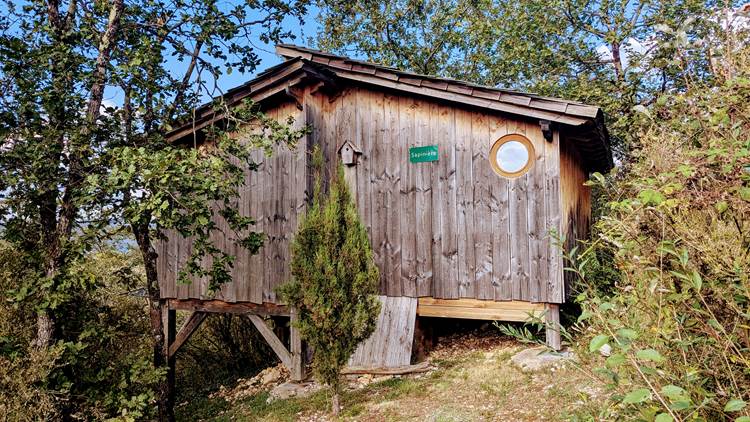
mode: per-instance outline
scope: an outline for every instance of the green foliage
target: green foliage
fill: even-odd
[[[642,145],[628,174],[606,187],[611,194],[596,228],[596,237],[580,255],[574,271],[587,287],[577,296],[583,311],[576,328],[579,334],[579,349],[585,366],[593,366],[593,374],[607,381],[613,390],[609,407],[602,410],[601,418],[645,420],[741,420],[749,416],[746,403],[750,398],[750,313],[750,202],[744,192],[750,185],[750,61],[745,47],[724,50],[732,52],[717,59],[717,64],[732,71],[732,77],[713,85],[693,84],[688,91],[664,96],[648,110],[640,112],[634,132]],[[611,265],[619,276],[614,283],[604,286],[586,267],[592,265]],[[596,252],[604,250],[614,259],[610,264],[599,262]],[[612,346],[607,358],[600,355],[604,343]]]
[[[96,293],[77,294],[74,303],[61,304],[59,310],[69,316],[58,324],[60,339],[48,350],[37,350],[29,346],[33,338],[34,307],[32,303],[3,301],[0,305],[0,338],[4,339],[0,360],[0,404],[0,411],[14,420],[51,420],[66,414],[85,419],[99,419],[118,416],[125,420],[153,417],[154,387],[164,373],[152,366],[149,329],[144,298],[127,294],[144,285],[140,253],[123,243],[105,245],[93,251],[73,269],[83,278],[94,280],[98,287]],[[9,244],[0,246],[0,268],[11,269],[18,264],[14,262],[18,254]],[[16,283],[12,271],[5,271],[0,274],[0,290],[5,291]]]
[[[291,122],[276,123],[249,104],[232,113],[220,96],[213,105],[226,118],[197,135],[190,146],[167,143],[162,136],[177,122],[186,123],[202,98],[220,93],[218,78],[235,70],[251,72],[260,64],[251,39],[275,42],[291,35],[280,26],[288,16],[300,20],[306,10],[307,0],[267,0],[228,5],[209,0],[164,2],[156,1],[26,0],[4,2],[0,16],[0,173],[0,238],[10,244],[18,266],[2,296],[33,317],[22,320],[27,329],[38,329],[32,341],[40,349],[62,346],[46,382],[65,418],[78,413],[84,418],[99,419],[119,414],[126,418],[147,417],[154,400],[151,387],[159,376],[161,336],[141,336],[151,331],[160,332],[160,318],[145,319],[148,309],[120,309],[119,301],[102,299],[107,289],[106,276],[89,267],[98,246],[130,230],[145,272],[139,280],[153,311],[159,306],[155,243],[166,228],[194,240],[193,253],[180,278],[187,283],[192,275],[208,277],[212,291],[228,280],[234,257],[217,249],[209,239],[221,217],[237,235],[239,245],[255,252],[262,244],[263,235],[252,230],[253,219],[239,213],[237,197],[244,180],[243,170],[258,167],[249,157],[250,148],[266,149],[279,142],[292,143],[302,132],[289,129]],[[27,343],[15,335],[0,335],[0,349],[23,355]],[[139,334],[134,336],[128,321],[138,321]],[[159,401],[163,410],[167,395],[162,387]],[[130,339],[142,342],[138,348],[129,344]],[[145,362],[155,360],[149,371]]]
[[[339,373],[360,342],[368,338],[374,330],[379,310],[379,303],[376,298],[379,278],[379,273],[373,259],[366,229],[361,222],[343,175],[343,168],[339,168],[327,195],[322,194],[320,175],[317,179],[314,199],[301,223],[291,248],[291,268],[293,279],[279,290],[286,303],[298,309],[299,318],[298,327],[302,336],[314,350],[313,370],[320,381],[332,387],[337,395],[340,387]],[[320,155],[319,149],[314,155]]]

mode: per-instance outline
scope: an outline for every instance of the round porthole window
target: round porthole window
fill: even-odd
[[[494,171],[498,174],[505,177],[512,178],[521,176],[527,172],[533,163],[535,154],[532,143],[525,136],[518,134],[510,134],[502,137],[493,144],[490,153],[490,160]]]

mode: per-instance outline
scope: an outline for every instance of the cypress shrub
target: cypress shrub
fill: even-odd
[[[367,339],[374,331],[380,306],[376,296],[378,290],[379,272],[373,260],[366,229],[361,222],[343,174],[343,168],[339,167],[327,193],[322,193],[320,171],[316,180],[313,201],[301,222],[296,236],[291,246],[291,267],[292,279],[279,289],[279,293],[288,305],[297,308],[299,317],[296,327],[313,351],[312,372],[318,380],[332,389],[333,397],[332,409],[335,415],[339,412],[340,373],[359,343]],[[313,155],[319,169],[322,160],[318,149]]]

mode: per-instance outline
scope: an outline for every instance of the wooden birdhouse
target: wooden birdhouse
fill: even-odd
[[[361,151],[351,142],[347,140],[340,146],[338,152],[340,156],[342,164],[349,166],[353,166],[357,164],[358,158],[361,154]]]

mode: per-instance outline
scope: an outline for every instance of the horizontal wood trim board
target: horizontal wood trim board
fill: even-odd
[[[237,302],[231,303],[218,300],[204,300],[190,299],[180,300],[172,299],[168,301],[169,303],[169,309],[176,310],[209,312],[218,313],[249,314],[267,316],[289,316],[290,312],[287,306],[268,303],[257,304],[248,302]]]
[[[486,301],[471,299],[437,299],[428,297],[418,299],[417,315],[424,317],[436,317],[466,319],[510,321],[526,321],[531,317],[541,317],[544,313],[544,304],[518,301]]]

